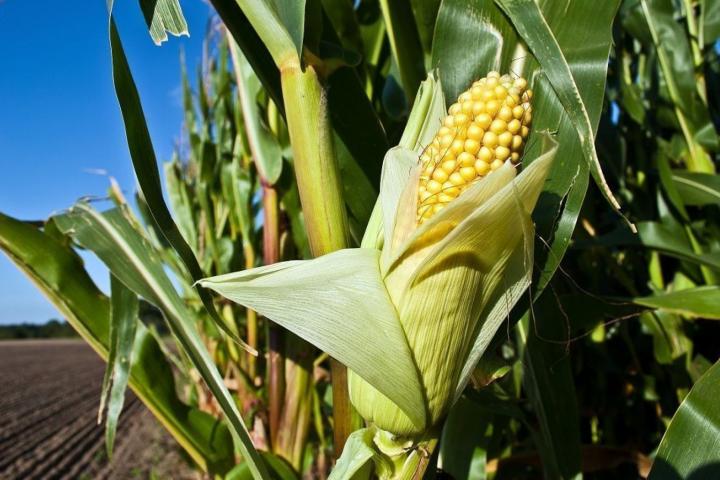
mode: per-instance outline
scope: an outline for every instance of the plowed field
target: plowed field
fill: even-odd
[[[111,462],[106,458],[104,444],[104,426],[98,426],[96,420],[104,365],[98,356],[81,340],[0,341],[0,480],[29,479],[146,479],[153,475],[157,478],[197,478],[187,466],[174,442],[135,396],[128,391],[124,410],[120,418],[114,454]]]

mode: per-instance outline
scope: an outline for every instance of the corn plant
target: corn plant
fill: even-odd
[[[175,157],[159,170],[130,67],[110,8],[113,76],[138,184],[136,213],[115,184],[109,192],[114,207],[104,212],[84,200],[38,227],[1,215],[0,246],[52,301],[107,363],[100,416],[107,415],[107,450],[111,451],[126,384],[135,392],[202,470],[221,478],[431,478],[438,469],[456,478],[577,478],[630,458],[647,474],[646,457],[612,447],[641,431],[642,452],[658,449],[652,478],[674,478],[717,460],[717,366],[695,336],[718,333],[699,319],[720,317],[717,307],[717,101],[712,88],[717,78],[718,9],[712,1],[637,0],[592,2],[514,0],[348,1],[211,0],[218,16],[213,20],[195,93],[183,70],[185,121]],[[141,2],[154,42],[187,32],[178,2]],[[629,356],[624,371],[641,371],[641,380],[623,377],[626,399],[600,404],[598,386],[617,373],[597,366]],[[97,291],[73,248],[91,249],[111,273],[111,298]],[[165,319],[171,335],[165,340],[141,320],[155,311]],[[623,437],[614,422],[632,423],[652,408],[658,413]],[[647,382],[675,378],[660,395]],[[688,438],[707,446],[694,451]],[[629,389],[642,386],[639,401]]]

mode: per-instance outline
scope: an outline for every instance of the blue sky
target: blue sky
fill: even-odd
[[[105,0],[41,0],[33,2],[18,0],[0,0],[0,211],[22,219],[42,219],[73,204],[81,196],[106,194],[108,178],[93,172],[102,170],[115,177],[128,194],[134,191],[135,183],[118,108],[112,86]],[[115,12],[124,45],[141,97],[158,158],[168,160],[180,131],[182,117],[179,52],[184,49],[190,71],[194,72],[200,60],[210,7],[201,0],[185,0],[181,2],[190,29],[190,37],[174,38],[157,48],[150,38],[137,0],[116,0]],[[42,323],[60,315],[4,255],[0,254],[0,324],[27,322]],[[86,255],[88,269],[103,289],[108,284],[102,264]]]

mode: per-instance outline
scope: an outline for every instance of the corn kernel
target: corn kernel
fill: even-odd
[[[470,167],[462,167],[459,172],[463,179],[467,181],[468,182],[472,180],[476,177],[476,172],[474,166]]]
[[[473,184],[502,166],[507,159],[515,163],[520,160],[525,141],[530,132],[528,125],[532,119],[532,109],[530,103],[532,92],[527,89],[527,80],[513,78],[507,74],[502,76],[497,72],[489,72],[487,76],[474,82],[470,88],[459,96],[458,101],[450,106],[435,137],[419,158],[422,167],[418,187],[417,221],[421,223],[431,217]]]
[[[483,137],[482,143],[489,148],[493,148],[497,145],[498,141],[498,139],[497,134],[491,131],[487,131]]]
[[[494,153],[491,149],[486,146],[482,146],[478,154],[478,159],[490,163],[494,157]]]
[[[432,175],[432,179],[440,183],[444,183],[448,178],[448,173],[447,175],[446,171],[441,168],[436,168],[433,173]]]
[[[493,120],[490,126],[490,131],[496,134],[496,135],[500,135],[502,133],[507,130],[507,124],[505,121],[498,119],[494,119],[496,120]]]
[[[486,162],[482,160],[477,160],[474,165],[475,170],[477,174],[477,175],[482,176],[486,175],[490,170],[490,165]]]
[[[471,154],[467,152],[463,152],[458,156],[457,160],[461,167],[473,166],[475,159],[474,155]]]
[[[499,145],[505,147],[509,147],[511,144],[513,140],[513,135],[509,131],[505,131],[498,135],[498,141]]]
[[[491,124],[492,122],[492,117],[486,113],[481,113],[480,115],[476,116],[475,121],[479,127],[483,129],[483,130],[487,130]]]
[[[511,152],[509,148],[501,146],[497,146],[495,150],[495,155],[496,159],[503,161],[510,157]]]
[[[478,141],[481,140],[484,134],[484,130],[476,123],[472,123],[467,130],[467,138]]]
[[[476,155],[480,149],[481,145],[480,144],[477,140],[470,138],[469,138],[465,141],[464,146],[464,151],[473,155]]]

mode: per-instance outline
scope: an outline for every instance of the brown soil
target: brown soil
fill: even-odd
[[[124,409],[119,421],[113,458],[109,462],[105,454],[104,426],[97,425],[97,414],[104,364],[91,348],[79,340],[0,341],[0,480],[31,479],[194,479],[200,478],[187,464],[179,447],[135,396],[128,391]]]

